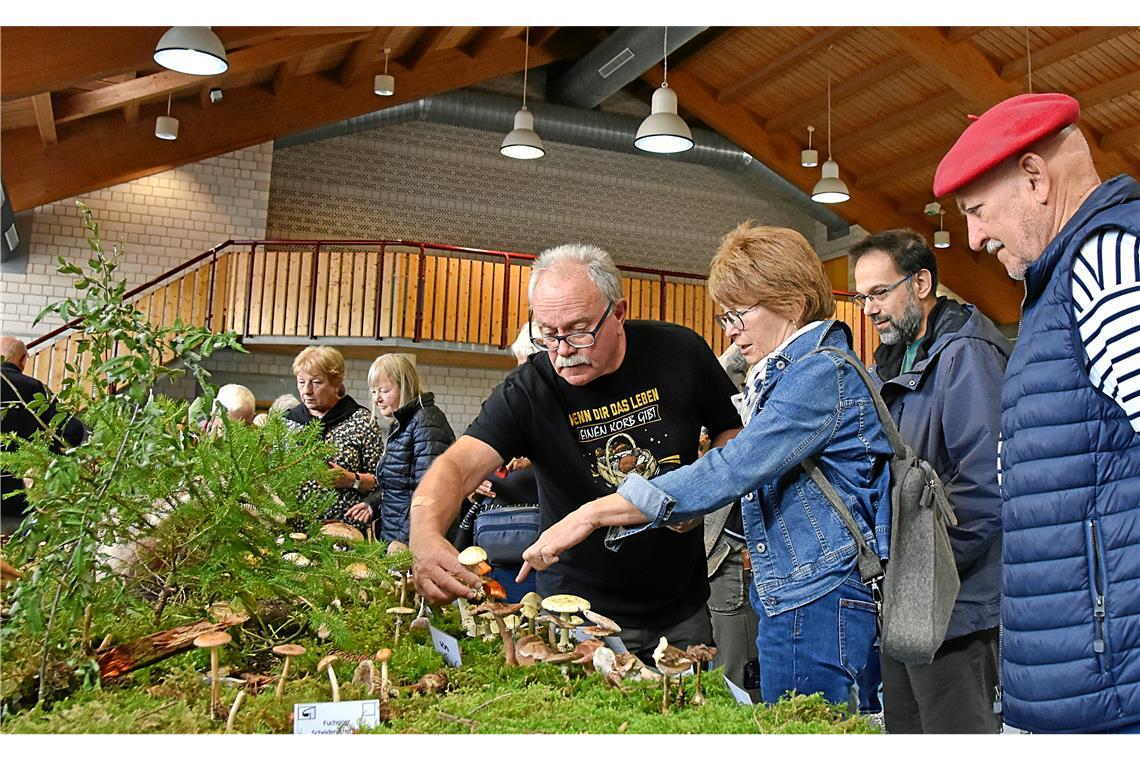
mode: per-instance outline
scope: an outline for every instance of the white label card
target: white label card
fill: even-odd
[[[749,706],[753,705],[751,698],[747,691],[739,687],[726,676],[728,675],[724,675],[724,680],[730,691],[738,703]]]
[[[379,699],[349,701],[294,704],[294,734],[340,734],[351,733],[360,728],[370,728],[379,725]]]
[[[441,654],[445,662],[452,667],[461,667],[461,658],[459,646],[457,639],[429,625],[429,628],[434,648],[437,652]]]

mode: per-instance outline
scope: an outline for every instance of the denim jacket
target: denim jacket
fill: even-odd
[[[628,535],[710,512],[739,496],[753,569],[753,581],[766,615],[771,616],[802,606],[832,591],[852,574],[856,561],[856,544],[828,501],[799,465],[806,457],[812,456],[845,501],[870,546],[885,560],[889,544],[890,510],[888,462],[892,453],[868,391],[854,369],[838,357],[824,353],[808,354],[819,346],[833,346],[850,351],[851,333],[845,324],[828,319],[769,356],[754,415],[734,440],[689,465],[648,480],[632,473],[617,490],[652,521],[646,525],[612,530],[606,542],[614,549]]]

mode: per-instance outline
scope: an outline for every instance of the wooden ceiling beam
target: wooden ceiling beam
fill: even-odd
[[[546,44],[562,27],[553,26],[549,27],[539,27],[531,31],[531,47],[540,47]]]
[[[503,27],[483,27],[468,41],[459,47],[460,51],[472,59],[477,59],[483,50],[501,38],[503,31]]]
[[[942,81],[961,95],[966,102],[983,106],[978,112],[1023,91],[1020,85],[1003,79],[980,51],[969,43],[952,44],[934,29],[918,27],[883,27],[879,31],[922,65],[926,72]],[[1095,140],[1089,140],[1090,152],[1102,176],[1112,176],[1123,173],[1135,173],[1134,163],[1116,153],[1104,150]]]
[[[1081,103],[1083,109],[1131,93],[1140,91],[1140,75],[1135,70],[1115,79],[1107,81],[1073,94]]]
[[[428,54],[433,52],[441,40],[451,31],[452,27],[427,27],[410,49],[401,59],[401,63],[408,71],[413,71],[416,67]]]
[[[671,71],[669,81],[688,111],[807,193],[818,178],[818,170],[806,170],[799,166],[800,141],[786,135],[767,132],[754,113],[736,103],[721,104],[709,87],[686,70]],[[1016,322],[1022,290],[1010,279],[996,258],[988,255],[974,256],[967,251],[964,231],[955,235],[951,249],[937,251],[941,279],[956,292],[975,303],[982,311],[1000,323]],[[850,201],[831,207],[841,216],[872,231],[908,226],[929,236],[937,229],[937,221],[919,214],[901,215],[896,211],[896,201],[872,189],[854,192]],[[661,67],[657,66],[642,77],[652,85],[659,86],[661,79]]]
[[[850,78],[834,84],[831,89],[831,99],[833,109],[835,102],[856,94],[870,86],[904,69],[913,62],[910,56],[905,53],[898,53]],[[826,93],[804,101],[799,105],[784,111],[767,121],[766,130],[770,132],[780,132],[790,128],[806,126],[811,118],[826,111],[827,105],[827,95]]]
[[[128,125],[133,125],[137,123],[139,118],[141,101],[133,101],[124,105],[123,110],[124,121]]]
[[[384,42],[390,30],[383,27],[376,27],[371,34],[355,43],[349,50],[337,71],[338,82],[343,86],[347,86],[361,78],[375,61],[383,55]]]
[[[793,67],[806,56],[850,31],[848,27],[834,27],[824,29],[775,58],[741,79],[723,88],[717,95],[717,102],[728,102],[737,99],[751,90],[760,86]]]
[[[375,110],[377,100],[370,88],[344,88],[321,72],[297,76],[289,88],[275,96],[254,85],[227,90],[224,103],[206,112],[194,108],[180,113],[180,138],[173,142],[157,140],[147,121],[125,129],[117,113],[102,113],[74,124],[63,141],[51,151],[44,151],[35,127],[7,130],[0,146],[0,163],[4,168],[4,179],[17,212],[229,152]],[[487,49],[476,64],[454,48],[435,51],[431,66],[414,77],[405,77],[391,104],[395,105],[519,72],[523,62],[523,40],[509,36]],[[559,43],[529,53],[532,65],[539,66],[583,53],[585,45],[558,36]],[[407,73],[397,65],[395,74]]]
[[[958,92],[948,91],[910,107],[895,111],[863,127],[842,135],[832,140],[832,148],[837,153],[843,152],[847,149],[871,142],[914,123],[919,119],[929,116],[934,113],[961,103],[962,99]]]
[[[1100,141],[1100,146],[1102,150],[1109,151],[1127,151],[1136,152],[1140,146],[1140,126],[1135,126],[1112,133],[1106,134]]]
[[[301,58],[298,56],[287,60],[279,64],[276,68],[269,88],[270,94],[276,95],[281,93],[287,85],[296,75],[300,66]]]
[[[861,173],[855,183],[856,187],[863,189],[873,188],[883,183],[918,171],[930,167],[930,176],[933,177],[933,169],[953,145],[952,141],[923,151],[919,153],[893,159],[877,168]]]
[[[167,27],[32,27],[4,26],[0,31],[0,99],[7,101],[55,91],[124,73],[154,69],[153,50]],[[322,32],[323,27],[214,27],[228,51],[288,35],[301,28],[307,32]]]
[[[1102,27],[1093,27],[1081,31],[1033,52],[1031,56],[1034,68],[1042,69],[1123,34],[1130,30],[1126,28]],[[1028,73],[1029,62],[1024,55],[1002,66],[1000,73],[1001,78],[1006,81],[1018,79]]]
[[[957,43],[970,40],[979,33],[987,28],[978,26],[956,26],[945,28],[944,35],[949,42],[953,43]]]
[[[42,93],[32,97],[32,103],[35,116],[37,129],[43,146],[55,146],[58,142],[58,136],[56,128],[56,120],[53,113],[53,106],[51,93]]]
[[[369,34],[368,29],[353,33],[340,32],[323,35],[308,35],[278,39],[229,54],[229,68],[225,74],[207,78],[166,70],[144,77],[92,91],[61,98],[58,107],[58,119],[61,124],[121,107],[131,100],[152,100],[181,90],[224,84],[227,78],[238,76],[283,63],[311,52],[361,39]]]

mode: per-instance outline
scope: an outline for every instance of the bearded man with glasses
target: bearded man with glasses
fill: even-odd
[[[457,563],[456,550],[444,539],[464,497],[504,462],[523,455],[531,459],[539,485],[540,521],[543,529],[562,519],[585,500],[613,492],[630,474],[653,476],[696,460],[701,427],[707,428],[715,446],[724,445],[741,425],[730,398],[736,390],[704,340],[687,328],[654,321],[628,320],[619,273],[608,254],[596,246],[571,244],[544,251],[532,268],[528,296],[532,307],[530,339],[541,350],[510,373],[484,403],[481,412],[462,437],[431,466],[412,499],[410,547],[415,559],[415,582],[423,597],[436,604],[474,595],[481,579]],[[648,663],[661,635],[677,646],[711,642],[711,626],[705,605],[709,590],[701,531],[653,531],[615,552],[606,549],[602,533],[563,555],[559,564],[537,575],[537,592],[543,596],[565,592],[586,598],[595,610],[619,623],[626,647]]]
[[[884,718],[888,733],[998,733],[1002,721],[992,708],[998,681],[998,632],[1001,598],[1001,503],[996,468],[1002,379],[1012,346],[990,319],[973,306],[937,296],[937,260],[923,238],[912,230],[896,229],[871,235],[850,249],[857,293],[852,297],[879,331],[881,342],[870,372],[902,435],[918,456],[930,462],[944,483],[958,523],[948,528],[961,584],[944,643],[930,664],[907,664],[881,655]]]

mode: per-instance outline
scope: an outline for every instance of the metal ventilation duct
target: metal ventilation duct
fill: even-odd
[[[663,60],[663,44],[666,27],[626,27],[619,29],[608,36],[595,48],[584,56],[551,87],[549,100],[582,108],[594,108]],[[668,52],[671,53],[707,29],[707,27],[668,27]]]
[[[850,226],[847,221],[823,205],[813,202],[804,192],[715,132],[703,129],[693,129],[695,148],[666,158],[649,155],[635,148],[633,142],[640,120],[633,117],[531,101],[527,106],[534,113],[537,131],[546,142],[557,142],[642,156],[647,160],[670,160],[735,171],[754,183],[762,194],[779,198],[827,226],[829,241],[846,236]],[[510,130],[519,102],[517,98],[470,90],[457,90],[383,109],[277,139],[274,146],[284,148],[418,120],[422,120],[503,134]]]

